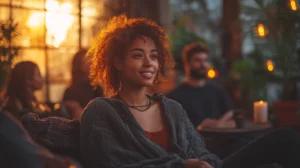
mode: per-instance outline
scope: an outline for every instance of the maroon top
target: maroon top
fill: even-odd
[[[149,139],[162,147],[165,151],[170,152],[172,151],[172,147],[170,142],[171,142],[169,131],[164,127],[162,130],[155,132],[149,132],[145,131],[146,134]]]

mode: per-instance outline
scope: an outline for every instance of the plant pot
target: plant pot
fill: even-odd
[[[273,108],[280,127],[291,127],[297,129],[299,132],[300,130],[300,117],[299,113],[300,107],[300,101],[290,100],[284,101],[280,100],[273,103]]]

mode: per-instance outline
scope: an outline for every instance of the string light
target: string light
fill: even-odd
[[[217,74],[215,70],[213,69],[209,69],[207,73],[208,78],[212,79],[216,78]]]
[[[297,2],[294,0],[290,0],[290,8],[294,11],[298,10],[297,9]]]
[[[256,28],[257,35],[260,37],[265,37],[267,34],[267,30],[265,26],[263,25],[265,24],[259,23]]]
[[[274,65],[272,61],[271,60],[267,60],[266,65],[268,71],[271,72],[274,70]]]

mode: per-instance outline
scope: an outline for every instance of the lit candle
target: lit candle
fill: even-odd
[[[258,102],[254,102],[254,123],[266,123],[268,120],[268,103],[263,101],[256,101]]]

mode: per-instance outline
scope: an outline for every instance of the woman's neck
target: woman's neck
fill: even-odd
[[[147,104],[148,102],[148,100],[146,96],[147,92],[147,88],[146,87],[138,88],[127,87],[123,86],[119,92],[118,94],[122,99],[122,100],[126,102],[127,104],[135,106]]]

